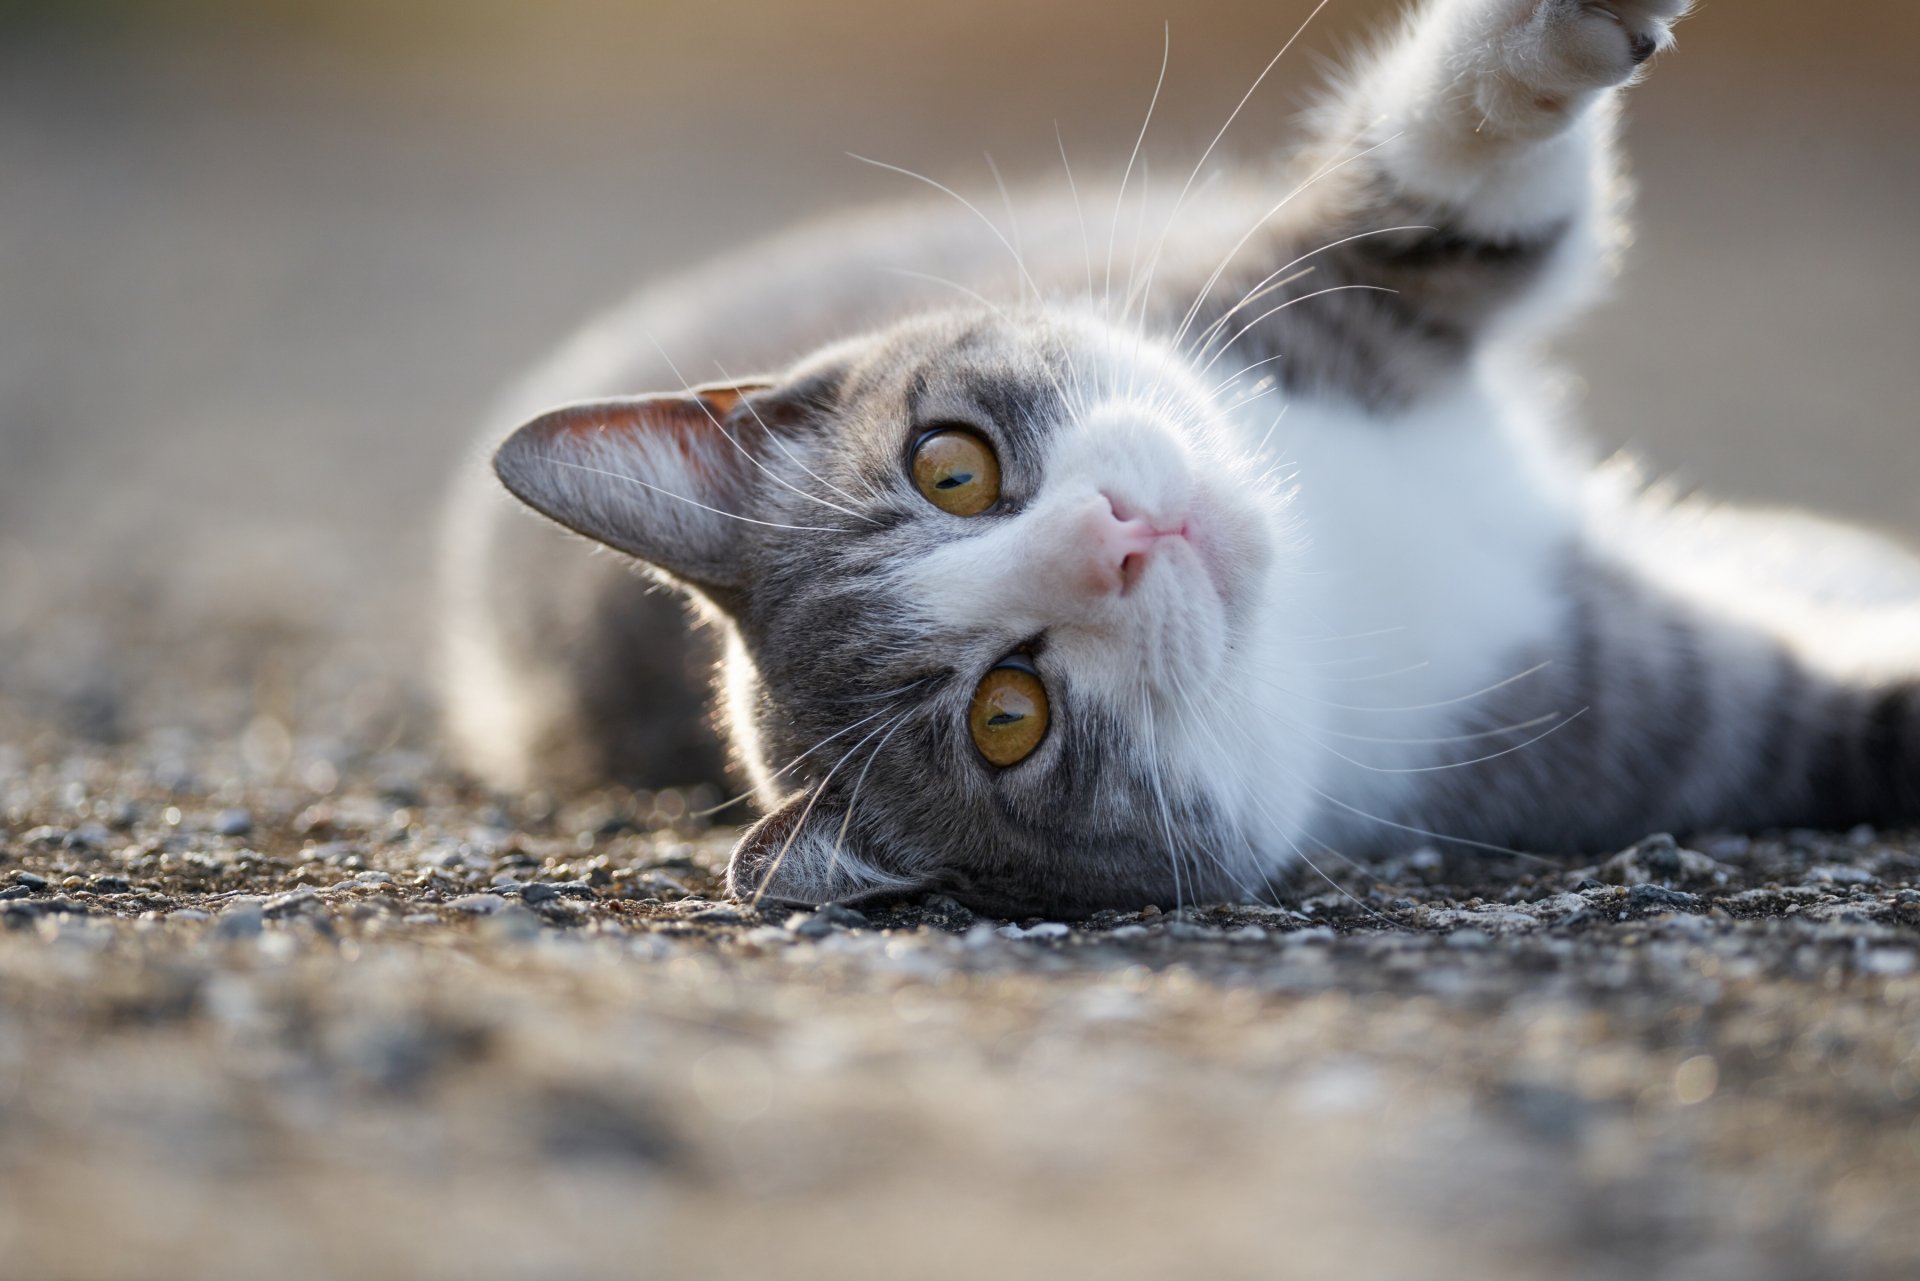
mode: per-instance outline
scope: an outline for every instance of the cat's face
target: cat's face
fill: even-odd
[[[730,874],[735,892],[820,903],[937,887],[986,910],[1034,913],[1240,895],[1259,888],[1243,836],[1248,742],[1233,706],[1248,682],[1275,678],[1238,646],[1256,619],[1272,610],[1277,564],[1287,549],[1283,501],[1261,477],[1199,379],[1175,356],[1104,325],[1065,315],[928,317],[822,352],[781,380],[561,410],[526,426],[502,448],[496,467],[513,492],[572,528],[639,557],[707,598],[730,623],[724,699],[735,742],[764,799],[789,797],[741,841]],[[1273,806],[1295,805],[1281,770],[1261,781]]]

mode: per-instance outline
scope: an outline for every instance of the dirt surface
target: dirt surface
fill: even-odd
[[[688,816],[710,796],[615,793],[508,808],[464,790],[421,754],[302,739],[258,723],[235,745],[162,735],[109,751],[0,750],[0,1271],[11,1277],[193,1277],[1002,1276],[1904,1278],[1920,1267],[1920,841],[1876,832],[1649,841],[1592,867],[1427,850],[1369,876],[1334,866],[1273,905],[1151,910],[1078,923],[982,920],[940,897],[792,915],[721,901],[714,875],[728,835]]]

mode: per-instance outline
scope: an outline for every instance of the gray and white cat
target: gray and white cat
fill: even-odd
[[[456,494],[448,526],[448,707],[456,741],[482,777],[511,789],[563,770],[618,773],[637,751],[678,751],[672,675],[683,660],[632,561],[683,591],[720,638],[719,704],[736,755],[767,812],[733,854],[733,891],[808,903],[939,889],[988,911],[1051,912],[1249,896],[1328,849],[1356,857],[1431,839],[1547,852],[1608,850],[1652,831],[1843,824],[1920,818],[1920,566],[1867,535],[1810,519],[1663,501],[1620,468],[1597,467],[1556,424],[1532,344],[1587,296],[1620,238],[1616,94],[1666,44],[1687,0],[1433,0],[1342,82],[1290,161],[1152,198],[1109,227],[1099,214],[1119,193],[1064,192],[1019,207],[1020,252],[958,202],[839,217],[655,287],[578,339],[508,405],[494,470],[520,501],[620,554],[605,557],[517,512],[478,467]],[[665,353],[728,376],[691,389]]]

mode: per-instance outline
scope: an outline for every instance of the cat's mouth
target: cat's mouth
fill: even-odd
[[[1179,542],[1190,545],[1190,521],[1183,521],[1178,525],[1168,528],[1148,527],[1136,535],[1133,545],[1135,549],[1124,553],[1118,564],[1117,571],[1121,596],[1130,596],[1144,576],[1151,561],[1173,553],[1169,544]]]
[[[1224,605],[1232,606],[1231,577],[1219,539],[1212,534],[1211,522],[1195,504],[1176,515],[1156,518],[1132,514],[1125,502],[1107,493],[1111,514],[1100,537],[1106,554],[1100,559],[1111,566],[1112,585],[1122,597],[1132,596],[1157,562],[1167,560],[1171,570],[1189,582],[1195,567]]]
[[[1232,588],[1232,581],[1222,548],[1212,533],[1209,523],[1197,511],[1189,515],[1182,533],[1183,541],[1190,550],[1194,561],[1198,564],[1212,589],[1224,605],[1231,609],[1234,604],[1235,593]]]

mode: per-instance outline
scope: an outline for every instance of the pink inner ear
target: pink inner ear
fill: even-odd
[[[749,392],[765,389],[760,385],[759,385],[696,389],[698,394],[717,417],[724,419],[733,411]]]
[[[549,437],[579,438],[610,431],[672,442],[690,468],[705,479],[709,470],[710,451],[717,445],[727,456],[734,452],[721,435],[720,428],[747,394],[768,388],[769,383],[699,387],[687,393],[664,393],[623,401],[602,402],[569,407],[548,414],[545,426]],[[738,440],[741,434],[737,428],[728,428]]]

